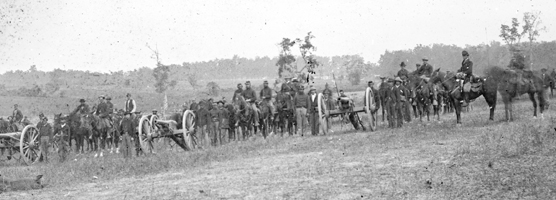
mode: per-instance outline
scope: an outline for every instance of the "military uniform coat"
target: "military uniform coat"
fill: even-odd
[[[466,78],[472,76],[473,63],[472,62],[469,58],[467,58],[462,61],[462,67],[456,72],[461,72],[467,75]]]

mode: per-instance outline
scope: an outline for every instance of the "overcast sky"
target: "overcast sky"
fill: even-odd
[[[230,58],[234,55],[251,58],[258,56],[276,57],[280,51],[276,44],[284,37],[302,38],[310,31],[317,37],[312,42],[317,48],[316,55],[329,56],[351,54],[360,54],[367,61],[376,62],[385,50],[411,49],[418,44],[428,45],[434,43],[454,44],[460,46],[467,44],[475,45],[495,40],[499,41],[500,25],[511,23],[511,17],[522,18],[523,12],[540,11],[547,32],[541,33],[540,41],[553,41],[556,35],[556,0],[534,0],[513,1],[505,0],[473,0],[441,1],[431,0],[417,1],[413,0],[403,1],[384,0],[302,1],[258,1],[254,0],[196,1],[97,0],[93,1],[75,0],[18,1],[1,0],[2,14],[8,14],[7,19],[16,19],[16,25],[0,25],[0,73],[10,70],[27,70],[32,65],[36,65],[39,70],[70,69],[101,71],[131,70],[145,66],[154,67],[156,62],[151,57],[152,52],[147,48],[146,43],[159,50],[163,64],[179,64],[183,62],[206,61],[217,58]],[[17,2],[15,7],[6,9],[10,2]],[[24,12],[12,12],[17,8],[21,8]]]

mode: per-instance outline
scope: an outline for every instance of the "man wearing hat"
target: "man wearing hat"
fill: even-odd
[[[38,131],[39,129],[40,139],[40,146],[41,156],[41,161],[48,162],[48,147],[49,147],[52,135],[52,128],[50,124],[48,123],[48,119],[44,116],[40,117],[41,121],[37,124]]]
[[[395,127],[402,127],[403,123],[403,116],[402,112],[403,100],[403,90],[404,92],[403,86],[401,86],[402,81],[400,77],[396,77],[394,81],[394,85],[392,88],[391,96],[393,108],[392,116],[395,121]]]
[[[88,114],[90,113],[90,109],[88,105],[86,103],[85,99],[80,99],[79,101],[80,103],[72,113],[73,114],[77,113],[82,114]]]
[[[21,123],[23,119],[23,115],[22,113],[18,108],[18,104],[14,104],[14,109],[12,113],[12,117],[13,123],[19,124]]]
[[[95,113],[100,119],[97,129],[99,130],[106,131],[107,128],[109,128],[111,123],[109,119],[110,112],[109,111],[108,105],[106,102],[105,96],[102,95],[98,97],[100,102],[98,105]],[[101,158],[103,156],[103,152],[101,148],[100,154]],[[95,157],[99,156],[97,155],[99,154],[95,154]]]
[[[260,94],[261,95],[259,95],[264,103],[266,103],[266,105],[270,106],[272,115],[273,117],[276,112],[274,105],[272,101],[272,89],[268,87],[268,82],[266,79],[263,83],[263,89],[261,89]]]
[[[136,103],[134,99],[131,98],[131,94],[129,93],[126,94],[127,101],[126,99],[124,111],[132,113],[132,118],[134,118],[135,113],[137,109]]]
[[[311,85],[309,91],[308,113],[309,115],[309,124],[311,128],[311,134],[316,136],[319,132],[319,121],[318,104],[318,100],[315,87]]]
[[[469,94],[471,87],[470,83],[472,79],[472,75],[473,63],[470,61],[468,52],[464,50],[463,52],[462,50],[462,58],[463,56],[462,67],[456,72],[461,73],[463,73],[465,76],[464,80],[461,86],[463,90],[463,93],[462,91],[464,101],[462,105],[464,107],[468,106],[469,100]]]
[[[127,160],[127,159],[131,158],[132,154],[131,152],[132,148],[132,143],[131,139],[133,134],[135,134],[134,125],[132,120],[131,119],[131,113],[129,112],[125,112],[124,117],[119,125],[119,130],[121,131],[122,143],[121,145],[123,157]]]
[[[429,58],[425,57],[422,59],[423,63],[419,68],[417,72],[417,75],[420,76],[425,75],[426,77],[430,77],[432,74],[433,70],[433,66],[428,63],[428,59]]]
[[[242,95],[243,91],[243,85],[240,83],[237,84],[237,89],[235,90],[232,100],[233,104],[234,103],[236,102],[238,97]]]
[[[293,107],[295,108],[296,124],[296,132],[299,132],[301,136],[303,136],[305,132],[305,128],[307,125],[307,108],[309,100],[309,96],[304,92],[304,88],[302,85],[301,87],[297,94],[293,98]]]
[[[293,78],[291,84],[291,89],[293,89],[294,93],[298,94],[296,93],[300,90],[301,84],[298,80],[297,78]]]
[[[399,77],[405,82],[408,78],[408,74],[409,74],[407,70],[406,68],[405,70],[406,64],[403,62],[402,61],[400,65],[401,69],[398,71],[397,76]]]
[[[249,103],[255,112],[254,113],[254,122],[255,126],[259,126],[259,110],[256,105],[255,103],[257,99],[257,96],[255,91],[251,88],[251,84],[248,80],[245,84],[246,89],[242,92],[242,95],[245,100]]]

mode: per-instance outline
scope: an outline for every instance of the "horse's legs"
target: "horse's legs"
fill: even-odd
[[[529,92],[528,94],[531,101],[532,101],[534,110],[533,115],[533,117],[537,117],[537,103],[535,97],[534,98],[535,92]]]

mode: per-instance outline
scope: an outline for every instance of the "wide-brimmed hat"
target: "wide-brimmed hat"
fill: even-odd
[[[400,65],[401,67],[405,67],[407,65],[402,61]]]
[[[87,101],[84,99],[80,99],[79,102],[83,103],[83,102]]]
[[[423,57],[422,60],[424,61],[428,61],[428,58],[427,57]]]
[[[105,96],[103,95],[101,95],[97,98],[104,99],[105,99]]]
[[[131,95],[132,94],[128,93],[127,92],[126,97],[130,97]]]
[[[297,78],[293,78],[292,81],[293,82],[298,82]]]
[[[108,96],[107,98],[106,96],[106,100],[112,100],[112,98]]]
[[[251,84],[251,82],[250,81],[246,81],[245,84]]]
[[[129,112],[125,112],[124,115],[124,116],[127,115],[131,115],[133,113]]]
[[[547,69],[546,68],[542,68],[541,71],[547,71]]]
[[[396,77],[394,80],[394,82],[399,82],[397,81],[402,82],[404,81],[400,78],[400,77]]]

